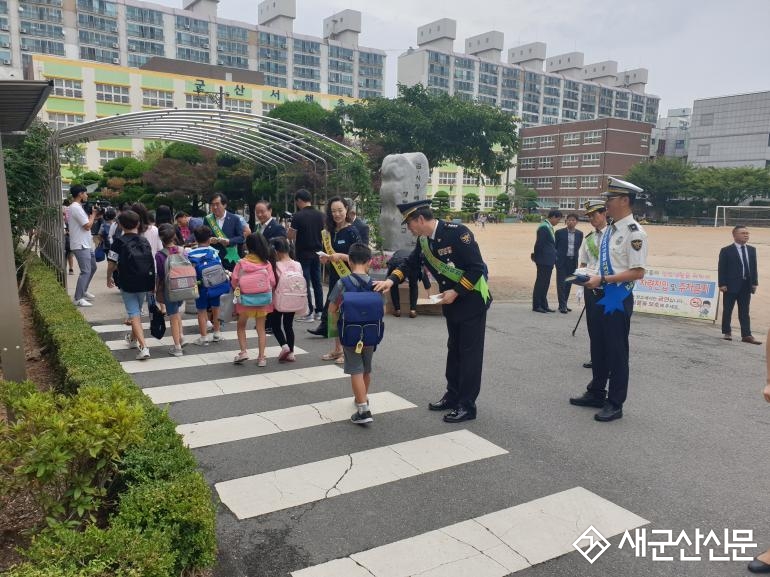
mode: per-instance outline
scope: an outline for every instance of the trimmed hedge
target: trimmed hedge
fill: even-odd
[[[50,269],[38,261],[28,267],[28,291],[39,336],[52,351],[61,380],[56,392],[37,392],[30,385],[0,382],[0,399],[12,409],[17,422],[0,426],[0,456],[24,467],[0,469],[0,489],[22,482],[38,482],[41,496],[64,495],[58,507],[43,500],[49,526],[36,535],[30,547],[22,553],[27,561],[8,572],[9,577],[85,577],[130,576],[169,577],[212,566],[216,559],[215,512],[210,489],[197,468],[191,452],[184,447],[173,422],[138,389],[99,337],[78,312]],[[13,446],[19,439],[28,445],[20,450]],[[43,407],[48,415],[38,414]]]

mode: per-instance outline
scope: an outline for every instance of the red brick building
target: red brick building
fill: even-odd
[[[517,179],[537,190],[539,202],[557,204],[563,211],[579,210],[585,200],[596,198],[605,190],[608,176],[622,177],[632,166],[649,158],[649,146],[653,124],[612,118],[603,118],[594,120],[524,128],[520,132],[521,145],[517,163]]]

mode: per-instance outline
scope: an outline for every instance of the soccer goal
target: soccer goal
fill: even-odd
[[[714,226],[734,226],[740,224],[755,226],[770,226],[770,206],[727,206],[721,205],[716,207],[714,222]]]

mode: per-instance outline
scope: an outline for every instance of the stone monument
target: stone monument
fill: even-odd
[[[380,191],[381,202],[380,229],[383,240],[383,250],[388,251],[394,251],[402,249],[412,249],[415,245],[416,241],[405,225],[401,225],[402,217],[395,205],[427,198],[426,193],[426,187],[429,177],[429,169],[426,156],[422,153],[417,153],[392,154],[385,157],[382,163],[381,170],[382,181]]]

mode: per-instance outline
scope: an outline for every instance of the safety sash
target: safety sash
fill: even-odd
[[[603,305],[605,314],[610,314],[617,310],[625,313],[623,302],[631,293],[634,286],[633,282],[625,283],[607,283],[604,287],[604,296],[597,303]],[[614,227],[608,225],[602,238],[600,252],[599,269],[604,277],[615,274],[611,264],[609,250],[609,241]]]
[[[594,233],[591,237],[587,243],[587,252],[592,256],[595,261],[599,261],[599,247],[597,244],[597,238],[598,232],[594,232]]]
[[[547,228],[550,234],[552,239],[555,241],[555,234],[554,229],[550,222],[546,220],[539,225],[539,229],[543,227]]]
[[[221,229],[218,224],[215,216],[213,213],[209,213],[205,220],[211,229],[218,238],[228,238]],[[228,245],[226,248],[225,260],[235,264],[240,260],[238,253],[238,249],[236,245]]]
[[[335,253],[332,244],[331,236],[327,229],[322,229],[322,240],[325,254],[331,255]],[[344,261],[330,261],[335,270],[340,278],[350,275],[350,270]]]
[[[432,252],[429,246],[427,237],[421,235],[420,241],[422,252],[425,257],[427,262],[440,274],[456,283],[463,277],[464,273],[461,269],[449,265],[438,259]],[[474,286],[474,290],[480,293],[485,303],[488,303],[490,298],[489,288],[485,276],[482,274]]]

